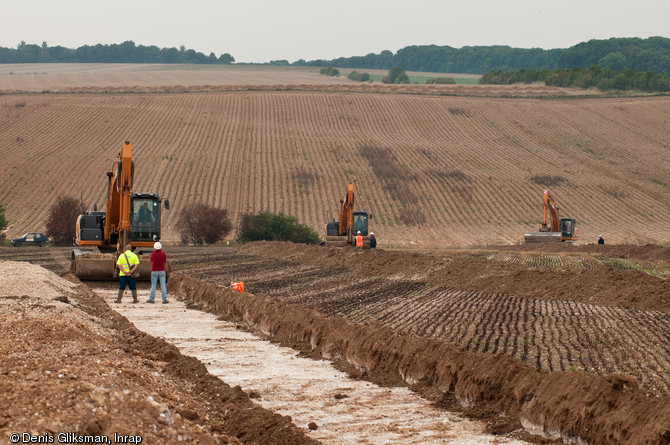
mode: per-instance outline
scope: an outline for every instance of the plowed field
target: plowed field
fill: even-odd
[[[132,140],[136,162],[135,190],[159,192],[174,203],[164,222],[165,241],[178,239],[173,224],[185,203],[200,201],[227,208],[235,221],[243,212],[268,210],[292,215],[322,233],[325,222],[336,214],[348,181],[355,182],[356,206],[373,212],[372,226],[382,247],[449,247],[522,242],[524,232],[540,228],[542,191],[548,186],[561,207],[561,215],[576,218],[583,241],[592,242],[602,233],[609,243],[669,242],[670,234],[670,201],[668,197],[670,97],[599,98],[574,96],[564,90],[541,87],[446,87],[362,85],[339,79],[339,85],[314,84],[322,76],[310,72],[295,75],[311,76],[311,84],[285,81],[291,73],[279,72],[275,84],[263,77],[248,76],[248,84],[231,85],[228,80],[240,72],[191,72],[196,83],[203,76],[220,76],[207,84],[162,85],[179,78],[155,75],[155,90],[132,88],[152,78],[146,71],[122,71],[109,88],[95,86],[91,78],[112,74],[97,70],[87,73],[79,93],[21,93],[18,73],[0,76],[0,81],[12,87],[0,96],[0,198],[10,222],[9,237],[44,228],[49,204],[62,195],[83,196],[85,204],[102,206],[106,193],[105,176],[124,140]],[[27,83],[31,77],[25,73],[20,76]]]
[[[328,357],[353,376],[389,385],[409,385],[441,406],[488,421],[491,433],[514,434],[526,440],[581,438],[588,443],[664,443],[670,440],[670,406],[669,289],[666,280],[654,271],[667,268],[668,249],[651,246],[583,246],[576,251],[570,246],[546,246],[546,250],[523,251],[502,247],[485,251],[406,252],[382,250],[374,252],[277,243],[253,243],[240,248],[167,247],[176,275],[169,281],[171,291],[181,295],[189,305],[234,320],[307,354]],[[68,267],[67,249],[4,249],[0,250],[1,258],[11,258],[15,252],[23,252],[23,260],[37,262],[61,274]],[[246,294],[239,294],[225,288],[232,281],[245,281]],[[532,265],[537,257],[543,258],[542,265]]]

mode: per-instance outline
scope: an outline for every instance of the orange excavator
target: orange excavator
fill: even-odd
[[[543,194],[543,221],[539,232],[529,232],[524,235],[526,243],[551,242],[574,242],[579,240],[578,236],[575,219],[571,218],[559,218],[559,207],[546,188]],[[550,223],[547,222],[550,217]]]
[[[363,237],[364,247],[369,248],[370,238],[368,231],[368,225],[369,219],[372,219],[372,214],[362,210],[354,210],[354,198],[353,183],[349,183],[347,189],[344,199],[340,200],[340,204],[341,208],[339,221],[333,220],[327,223],[325,228],[326,234],[325,240],[322,244],[329,246],[343,247],[347,245],[354,245],[355,237],[359,231]]]
[[[152,252],[154,243],[160,240],[161,204],[169,210],[169,200],[162,200],[157,193],[133,193],[134,163],[132,156],[132,146],[129,141],[125,141],[119,154],[113,164],[112,171],[107,172],[108,194],[104,211],[98,211],[95,205],[93,211],[84,212],[82,202],[82,214],[77,218],[75,243],[82,247],[72,250],[72,271],[81,280],[111,280],[115,277],[117,257],[124,252],[126,244],[131,244],[136,253],[140,255]],[[147,256],[140,256],[139,280],[149,280],[151,275],[151,264]]]

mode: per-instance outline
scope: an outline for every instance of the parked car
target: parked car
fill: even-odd
[[[12,239],[10,242],[14,247],[19,247],[23,245],[33,245],[42,247],[46,247],[49,241],[48,237],[42,233],[26,233],[25,235],[19,238]]]

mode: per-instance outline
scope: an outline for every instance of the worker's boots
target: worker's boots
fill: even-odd
[[[121,301],[124,291],[123,289],[119,289],[118,291],[118,295],[116,301],[115,299],[115,303],[121,303]]]
[[[131,302],[136,303],[138,303],[139,302],[137,294],[137,290],[135,289],[131,291],[132,293],[133,301]]]

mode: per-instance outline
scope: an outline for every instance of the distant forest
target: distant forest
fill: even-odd
[[[228,53],[223,54],[218,57],[213,53],[206,55],[191,49],[186,49],[183,45],[179,48],[160,48],[152,46],[135,45],[134,41],[127,41],[121,44],[104,45],[100,44],[93,46],[86,45],[72,50],[61,46],[49,47],[45,41],[41,45],[21,43],[14,49],[0,47],[0,63],[145,63],[230,64],[236,60]]]
[[[616,71],[628,70],[659,73],[670,76],[670,39],[662,37],[651,37],[647,39],[633,38],[613,38],[605,40],[591,40],[566,49],[554,49],[546,50],[538,48],[526,49],[503,46],[468,46],[458,49],[447,46],[426,45],[405,47],[394,54],[389,51],[383,51],[379,54],[372,54],[329,60],[297,61],[291,64],[299,66],[330,66],[344,68],[389,70],[393,67],[401,67],[405,70],[440,73],[458,73],[483,74],[493,70],[514,71],[521,69],[549,70],[560,69],[586,68],[596,65]],[[285,61],[274,61],[269,64],[289,64]]]
[[[459,73],[482,74],[492,71],[515,71],[521,69],[546,70],[588,68],[595,65],[615,71],[628,70],[657,73],[670,76],[670,38],[651,37],[646,39],[636,38],[613,38],[605,40],[590,40],[566,49],[514,48],[507,46],[468,46],[460,48],[433,45],[409,46],[398,50],[395,54],[387,50],[380,53],[328,60],[323,59],[308,61],[302,59],[292,63],[285,60],[269,61],[269,65],[336,67],[340,68],[389,70],[394,67],[400,67],[408,71],[418,71],[440,73]],[[120,44],[86,46],[70,49],[61,46],[49,47],[45,41],[41,45],[21,43],[15,48],[0,48],[0,63],[182,63],[205,64],[230,64],[236,61],[228,52],[217,57],[213,52],[208,55],[183,47],[171,48],[137,45],[130,40]]]

